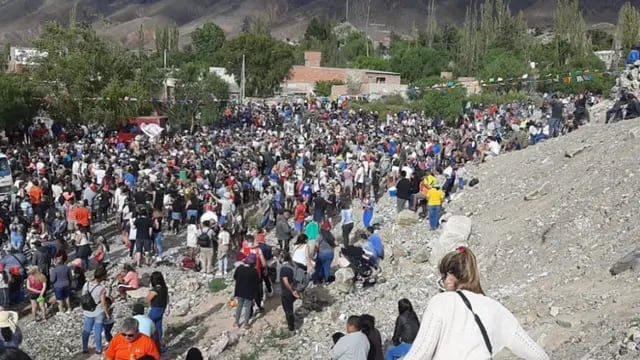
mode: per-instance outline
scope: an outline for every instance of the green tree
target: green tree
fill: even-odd
[[[272,95],[279,90],[282,81],[288,78],[290,70],[294,63],[294,54],[293,47],[269,36],[252,34],[243,34],[226,42],[222,50],[224,62],[229,73],[233,74],[239,83],[241,79],[241,72],[242,56],[245,55],[246,71],[246,87],[245,92],[247,96],[267,97]]]
[[[594,51],[607,50],[613,50],[615,43],[615,39],[613,35],[605,31],[597,29],[592,29],[588,31],[588,35],[591,39],[592,45]]]
[[[8,74],[0,71],[0,126],[4,129],[11,129],[30,120],[36,114],[40,104],[37,98],[41,97],[32,81],[26,76],[22,74]]]
[[[634,6],[630,2],[626,2],[621,8],[619,12],[619,16],[617,28],[617,36],[621,46],[624,51],[630,49],[640,41],[640,11]]]
[[[334,80],[330,81],[320,81],[316,82],[315,86],[314,91],[317,96],[330,96],[332,92],[332,87],[335,85],[343,85],[344,83],[343,81],[339,80]]]
[[[358,57],[367,55],[366,50],[366,42],[369,42],[369,48],[374,48],[370,40],[366,38],[365,34],[362,32],[352,31],[346,38],[340,49],[341,52],[347,62],[355,61]]]
[[[304,36],[304,40],[309,41],[314,41],[323,42],[332,40],[332,38],[335,38],[331,22],[327,21],[321,21],[314,17],[310,22],[305,32]]]
[[[166,24],[162,25],[156,25],[155,33],[156,43],[156,51],[160,53],[164,51],[176,52],[180,49],[179,42],[179,30],[176,24]]]
[[[528,72],[528,62],[523,58],[521,52],[520,54],[502,49],[492,49],[482,58],[482,68],[480,72],[480,78],[485,79],[496,78],[500,77],[505,78],[519,78],[523,75]]]
[[[271,36],[272,25],[269,19],[265,17],[261,16],[246,16],[243,20],[241,28],[241,33],[245,34],[249,34],[267,36]]]
[[[218,119],[221,113],[221,110],[227,102],[229,95],[229,87],[227,83],[215,74],[209,73],[208,68],[205,64],[197,63],[186,63],[179,71],[175,92],[176,101],[168,110],[169,117],[173,120],[180,124],[190,124],[192,132],[195,127],[198,119],[202,123],[210,124]]]
[[[435,76],[439,76],[442,71],[446,70],[448,63],[448,58],[446,52],[429,48],[416,46],[413,42],[404,42],[396,42],[392,43],[389,62],[391,71],[400,73],[402,80],[406,83],[413,83],[420,79]]]
[[[198,28],[191,34],[193,49],[198,55],[209,57],[214,56],[222,47],[226,39],[224,32],[216,23],[209,22]]]
[[[365,69],[383,71],[391,71],[391,67],[389,61],[382,58],[376,57],[372,57],[360,56],[354,62],[350,63],[350,67],[361,69]]]
[[[142,81],[136,67],[139,62],[139,58],[128,52],[99,38],[93,29],[87,25],[73,25],[68,28],[56,23],[48,24],[38,39],[34,40],[34,44],[39,50],[47,52],[48,56],[41,59],[39,66],[35,67],[31,75],[36,82],[42,86],[44,93],[52,99],[47,105],[47,110],[54,119],[66,119],[86,121],[113,121],[120,112],[112,108],[106,114],[103,97],[114,92],[105,90],[121,86],[129,90],[136,91],[125,95],[130,98],[148,99],[151,94],[145,90],[152,88],[145,86],[133,86],[131,82]]]
[[[572,57],[579,56],[583,56],[591,50],[591,43],[587,33],[586,24],[579,7],[578,0],[558,0],[554,18],[554,44],[556,48],[555,65],[560,66],[568,63]]]
[[[462,88],[449,88],[451,89],[433,90],[427,90],[424,95],[421,104],[425,112],[429,116],[440,116],[445,119],[447,125],[452,126],[457,118],[462,112],[464,101],[466,97],[466,89]]]

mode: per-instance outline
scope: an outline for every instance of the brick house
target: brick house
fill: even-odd
[[[316,82],[321,81],[331,81],[335,80],[343,82],[346,85],[337,85],[332,88],[332,95],[340,95],[379,94],[388,94],[396,92],[406,93],[406,85],[401,85],[401,79],[399,73],[363,69],[355,69],[324,67],[320,65],[322,56],[322,52],[308,51],[304,53],[305,65],[294,65],[291,70],[289,79],[283,85],[283,94],[289,94],[300,93],[309,94],[313,92]],[[349,94],[348,89],[359,88],[359,92],[354,94]]]

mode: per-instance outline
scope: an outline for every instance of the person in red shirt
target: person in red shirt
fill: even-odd
[[[295,207],[294,212],[294,219],[295,225],[294,229],[299,232],[303,230],[302,229],[304,224],[305,215],[306,211],[306,206],[304,202],[304,200],[300,199],[298,201],[298,205]]]
[[[37,208],[40,204],[42,199],[43,191],[39,184],[37,180],[33,180],[33,186],[30,188],[28,193],[31,199],[32,207]]]
[[[109,360],[136,360],[145,357],[151,357],[156,360],[160,359],[159,351],[157,346],[151,338],[143,334],[138,331],[138,321],[133,318],[127,318],[122,322],[121,332],[114,336],[107,349],[104,354],[104,359]]]
[[[86,199],[84,205],[82,202],[78,202],[77,207],[73,209],[73,217],[78,227],[81,231],[88,232],[90,225],[91,215],[91,211],[87,208]]]

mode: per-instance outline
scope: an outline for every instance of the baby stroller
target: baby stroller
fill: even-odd
[[[380,266],[379,262],[375,265],[371,264],[369,257],[362,248],[355,246],[350,246],[343,249],[342,254],[349,262],[352,269],[355,275],[354,284],[359,289],[374,285],[378,280],[382,273],[382,269]]]

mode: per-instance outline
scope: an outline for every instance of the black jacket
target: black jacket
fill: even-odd
[[[397,195],[396,193],[397,198],[405,200],[409,200],[411,196],[411,181],[405,178],[403,178],[398,181],[396,187],[397,191]]]
[[[243,264],[238,267],[235,271],[234,275],[235,285],[234,296],[239,297],[245,299],[256,299],[258,292],[259,280],[258,274],[254,266],[250,266]]]
[[[394,332],[392,339],[393,344],[397,345],[403,342],[410,344],[413,343],[418,333],[420,326],[419,320],[415,314],[407,311],[397,317]]]

